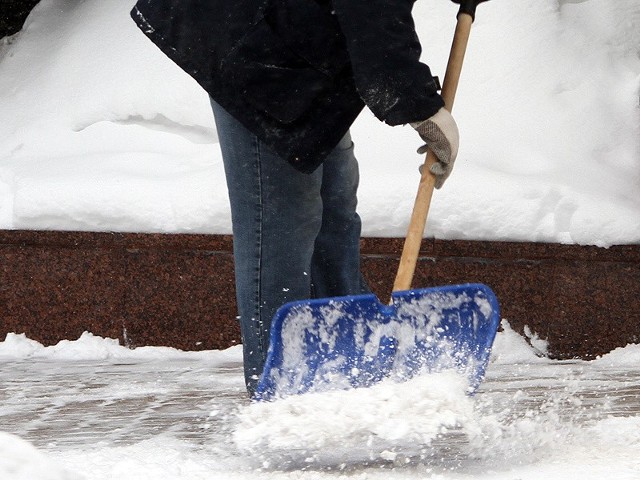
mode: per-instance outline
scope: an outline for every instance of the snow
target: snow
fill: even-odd
[[[173,358],[182,359],[186,357],[201,358],[207,358],[211,354],[196,351],[186,352],[169,347],[139,347],[134,350],[120,345],[118,339],[106,339],[96,336],[89,332],[84,332],[79,339],[74,341],[64,340],[53,346],[46,347],[35,341],[28,339],[25,334],[9,333],[0,345],[0,360],[7,359],[49,359],[65,361],[100,360],[147,360],[158,359],[169,360]],[[225,358],[225,352],[229,354],[242,347],[236,346],[217,354],[217,357]]]
[[[423,376],[399,386],[380,384],[369,389],[303,395],[271,403],[251,404],[245,396],[239,346],[223,351],[183,352],[158,346],[129,350],[116,342],[85,333],[80,339],[46,347],[22,335],[9,334],[0,344],[0,474],[2,480],[129,480],[270,479],[376,479],[499,480],[554,478],[566,480],[637,479],[640,468],[640,372],[627,358],[637,358],[638,345],[629,345],[593,361],[556,361],[543,357],[505,323],[496,341],[485,381],[474,398],[465,394],[464,382],[449,372]]]
[[[640,476],[640,345],[628,345],[590,362],[548,360],[545,340],[528,330],[524,339],[505,323],[496,340],[486,379],[475,397],[466,396],[458,379],[445,373],[419,377],[400,386],[383,383],[370,390],[310,394],[274,404],[249,404],[244,390],[240,346],[223,351],[185,352],[163,347],[127,348],[87,332],[78,339],[46,347],[22,335],[10,334],[0,343],[0,477],[4,480],[122,480],[369,479],[499,480],[557,478],[565,480],[636,479]],[[635,0],[510,0],[481,4],[472,34],[454,113],[463,136],[457,167],[444,189],[435,194],[426,235],[447,239],[543,241],[606,246],[640,242],[640,4]],[[139,33],[127,14],[134,0],[41,0],[18,35],[0,40],[0,228],[109,231],[230,233],[230,218],[218,142],[206,95]],[[416,187],[419,139],[410,128],[384,126],[365,110],[352,129],[361,166],[360,210],[366,236],[404,236]],[[451,2],[416,2],[416,21],[426,60],[437,74],[444,72],[456,8]]]
[[[53,460],[43,453],[38,450],[28,442],[14,435],[2,432],[0,432],[0,474],[3,479],[18,480],[79,480],[81,477],[66,470]]]
[[[434,196],[426,235],[446,239],[540,241],[607,246],[640,242],[640,28],[640,4],[635,0],[513,0],[481,4],[474,27],[454,111],[462,136],[458,165],[446,186]],[[137,29],[127,14],[134,0],[109,1],[41,0],[18,35],[0,41],[0,228],[114,231],[230,233],[230,217],[219,149],[208,99],[195,82],[166,59]],[[365,110],[352,130],[361,167],[360,209],[366,236],[404,236],[418,182],[416,149],[421,143],[410,127],[388,128]],[[424,58],[436,73],[443,76],[457,7],[449,2],[421,1],[415,7],[417,28],[424,47]]]
[[[468,384],[465,378],[450,370],[442,373],[420,376],[400,384],[390,379],[368,388],[295,395],[273,402],[259,402],[251,404],[239,413],[239,423],[234,433],[234,439],[242,453],[263,459],[263,465],[281,465],[290,462],[336,465],[357,461],[374,461],[379,457],[386,460],[395,460],[398,456],[419,455],[445,430],[466,424],[473,415],[473,403],[467,395]]]

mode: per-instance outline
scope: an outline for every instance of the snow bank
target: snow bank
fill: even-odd
[[[140,347],[132,349],[120,345],[118,339],[102,338],[85,331],[78,340],[63,340],[52,346],[45,346],[20,334],[8,333],[4,341],[0,342],[0,359],[9,360],[40,359],[65,361],[70,360],[88,360],[92,361],[105,360],[135,360],[142,361],[153,360],[184,359],[188,358],[206,360],[214,363],[237,362],[242,362],[241,345],[236,346],[220,351],[183,351],[169,347]]]
[[[480,5],[454,112],[463,135],[457,170],[444,189],[435,195],[427,235],[442,238],[541,241],[603,245],[640,242],[640,112],[638,106],[640,79],[640,4],[635,0],[511,0]],[[134,0],[113,2],[61,0],[42,0],[31,14],[22,33],[0,42],[0,228],[230,233],[230,218],[216,134],[206,95],[139,33],[127,14]],[[352,131],[362,170],[360,205],[365,235],[404,236],[418,179],[417,135],[409,128],[388,128],[365,111]],[[416,2],[416,23],[424,48],[424,57],[436,73],[443,75],[457,7],[450,2]]]
[[[213,206],[219,204],[226,208],[226,191],[220,187],[221,174],[215,132],[206,96],[191,79],[173,66],[139,32],[127,14],[133,2],[44,0],[33,10],[22,31],[4,49],[0,69],[0,226],[7,228],[155,231],[213,231],[224,228],[230,221],[213,213]]]
[[[620,347],[604,355],[593,361],[595,363],[605,366],[616,366],[625,367],[623,366],[631,367],[640,365],[640,344],[628,345],[625,347]]]
[[[4,480],[79,480],[83,477],[70,472],[59,464],[33,446],[28,442],[16,436],[0,431],[0,477]]]

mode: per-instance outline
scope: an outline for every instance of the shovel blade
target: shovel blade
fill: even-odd
[[[271,400],[297,394],[330,390],[367,387],[387,378],[403,382],[419,374],[454,369],[468,378],[470,394],[474,392],[482,381],[500,319],[497,299],[489,287],[481,284],[458,285],[405,291],[392,293],[392,305],[382,305],[373,294],[291,302],[281,307],[272,321],[270,345],[264,370],[258,384],[255,399],[260,400]]]

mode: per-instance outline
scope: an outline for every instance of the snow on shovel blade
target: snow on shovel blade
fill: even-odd
[[[382,305],[373,294],[292,302],[281,307],[272,321],[270,345],[264,371],[259,381],[255,399],[270,400],[307,392],[366,387],[388,378],[398,381],[405,381],[420,373],[435,372],[453,368],[468,378],[470,394],[474,392],[482,380],[500,318],[498,302],[492,290],[481,284],[467,284],[433,288],[393,292],[391,305]]]

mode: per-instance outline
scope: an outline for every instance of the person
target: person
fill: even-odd
[[[431,168],[439,189],[451,171],[458,150],[458,130],[454,120],[444,106],[437,81],[426,64],[420,62],[421,46],[416,34],[412,14],[413,0],[162,0],[139,0],[130,14],[141,30],[169,57],[209,92],[221,148],[231,207],[238,311],[242,335],[245,381],[249,395],[253,395],[267,355],[271,319],[282,304],[294,300],[348,295],[369,292],[361,274],[359,245],[361,221],[356,210],[359,173],[349,129],[365,105],[382,121],[390,125],[411,124],[439,159]]]

